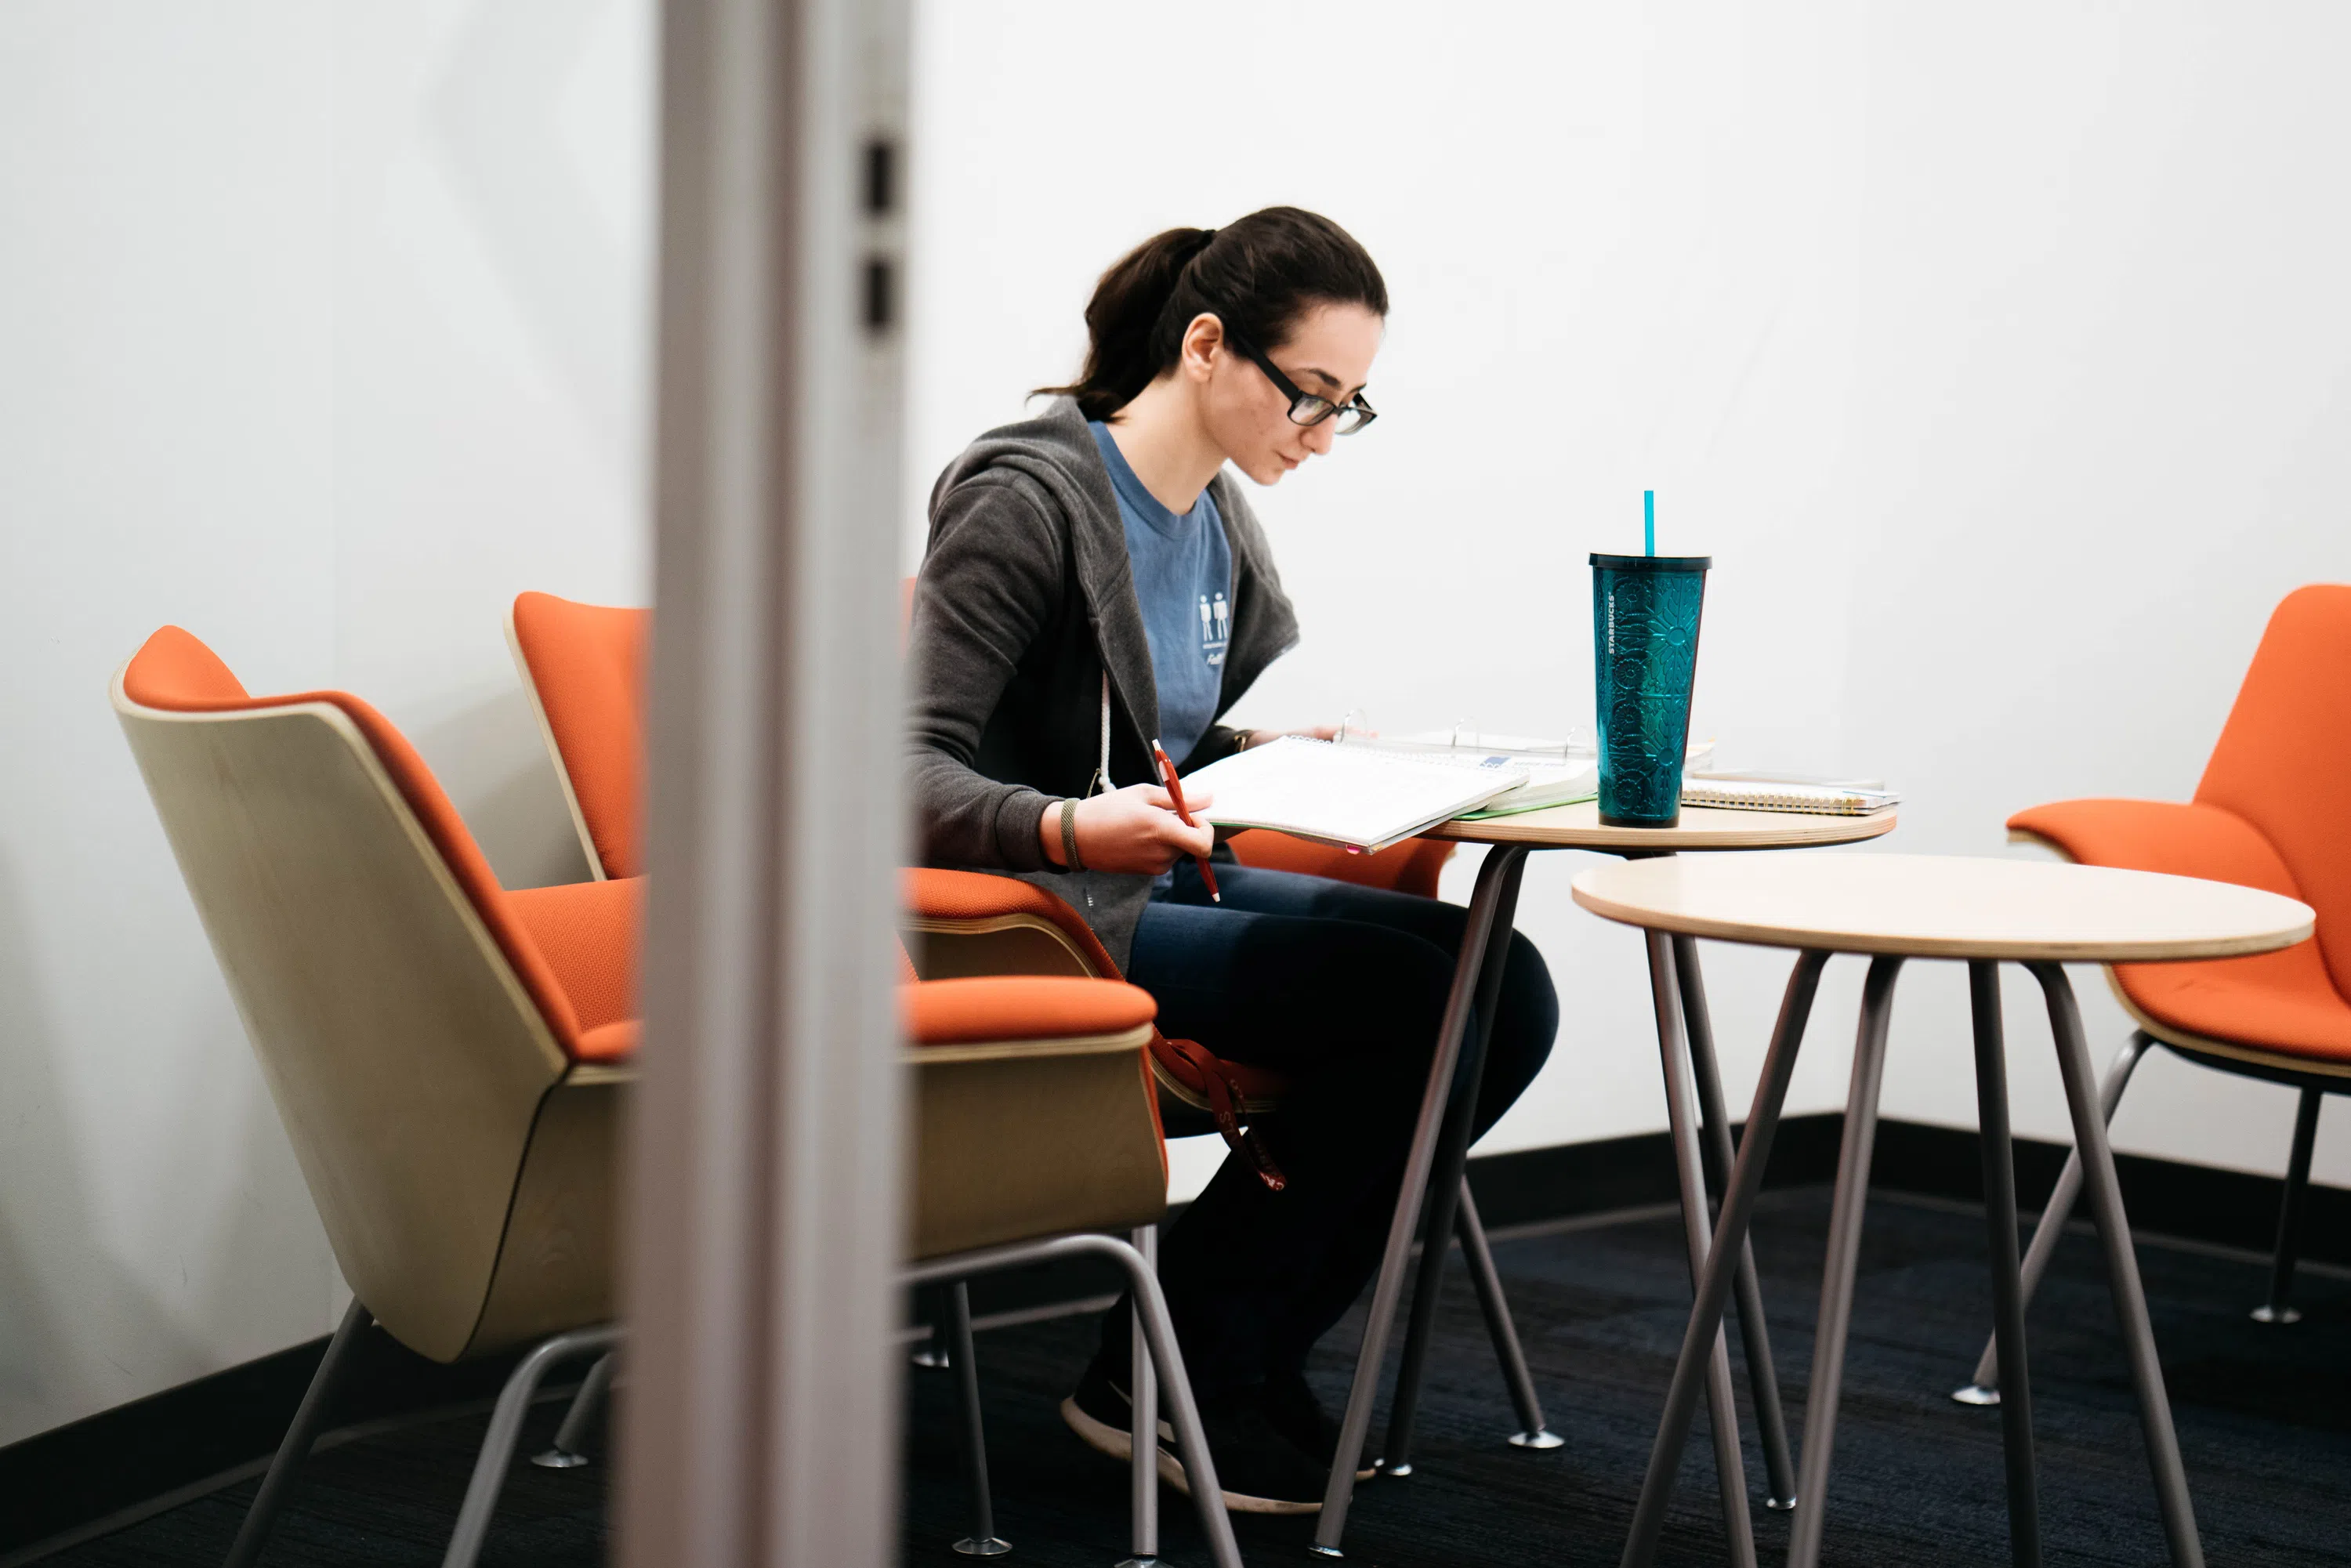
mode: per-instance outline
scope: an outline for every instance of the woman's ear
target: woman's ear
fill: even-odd
[[[1196,383],[1204,383],[1209,377],[1218,352],[1226,349],[1221,320],[1215,313],[1202,312],[1195,317],[1187,326],[1180,348],[1179,367],[1186,379]]]

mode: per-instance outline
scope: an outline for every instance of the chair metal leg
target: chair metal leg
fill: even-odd
[[[1157,1549],[1158,1520],[1158,1450],[1157,1377],[1139,1313],[1131,1313],[1130,1403],[1131,1406],[1131,1552],[1116,1568],[1158,1568]],[[1154,1225],[1139,1228],[1131,1233],[1132,1243],[1156,1277],[1159,1227]]]
[[[350,1355],[360,1334],[374,1321],[362,1303],[354,1298],[339,1324],[240,1527],[225,1563],[225,1568],[247,1568],[257,1560],[298,1471],[311,1449],[335,1392],[348,1370]]]
[[[590,1458],[580,1449],[589,1425],[610,1385],[615,1364],[615,1354],[609,1354],[600,1358],[590,1369],[569,1407],[550,1448],[531,1457],[531,1464],[541,1468],[568,1469],[586,1466]]]
[[[1503,1372],[1520,1428],[1507,1440],[1514,1447],[1540,1450],[1560,1448],[1565,1440],[1548,1429],[1469,1185],[1465,1177],[1460,1186],[1457,1228],[1489,1333]]]
[[[1403,1284],[1415,1228],[1429,1182],[1447,1102],[1477,980],[1499,903],[1505,893],[1514,898],[1527,852],[1522,846],[1500,845],[1490,850],[1480,866],[1454,977],[1373,1295],[1328,1486],[1311,1551],[1321,1556],[1337,1557],[1354,1485],[1354,1477],[1368,1432],[1377,1382]]]
[[[1742,1239],[1733,1290],[1768,1481],[1766,1508],[1787,1512],[1795,1506],[1795,1477],[1750,1240]],[[1675,936],[1673,946],[1682,1013],[1700,1110],[1710,1178],[1718,1187],[1727,1185],[1734,1156],[1729,1123],[1723,1096],[1696,938]]]
[[[2306,1193],[2324,1091],[2305,1086],[2301,1092],[2279,1219],[2268,1301],[2250,1313],[2256,1322],[2283,1325],[2299,1322],[2302,1314],[2289,1304],[2297,1256],[2298,1230]]]
[[[1127,1274],[1134,1311],[1141,1321],[1176,1433],[1178,1451],[1216,1568],[1243,1568],[1164,1296],[1155,1271],[1134,1247],[1114,1237],[1082,1232],[923,1260],[909,1267],[902,1277],[910,1284],[922,1284],[1089,1254],[1109,1258]]]
[[[1241,1561],[1168,1312],[1155,1272],[1133,1248],[1121,1246],[1118,1260],[1129,1274],[1133,1301],[1144,1324],[1148,1347],[1155,1364],[1161,1368],[1165,1392],[1188,1485],[1217,1568],[1241,1568]]]
[[[1667,1097],[1671,1143],[1677,1166],[1692,1290],[1696,1291],[1705,1271],[1712,1223],[1698,1129],[1698,1113],[1682,1026],[1673,943],[1668,934],[1652,930],[1645,933]],[[1718,1324],[1709,1354],[1708,1386],[1710,1423],[1722,1512],[1733,1568],[1750,1568],[1756,1562],[1735,1398],[1725,1337]]]
[[[1460,1194],[1466,1189],[1466,1164],[1480,1083],[1508,950],[1518,883],[1513,877],[1500,894],[1477,964],[1479,978],[1474,1007],[1478,1030],[1465,1041],[1428,1184],[1420,1259],[1381,1469],[1392,1479],[1412,1474],[1411,1446],[1419,1387],[1433,1332],[1444,1270],[1455,1230]]]
[[[1827,1255],[1801,1455],[1797,1510],[1792,1523],[1788,1568],[1816,1568],[1824,1528],[1824,1503],[1846,1338],[1848,1333],[1894,988],[1902,958],[1882,956],[1873,961],[1865,988],[1831,1218]]]
[[[2131,1368],[2164,1528],[2174,1568],[2202,1568],[2203,1559],[2113,1157],[2101,1115],[2075,999],[2061,964],[2038,960],[2027,966],[2043,990],[2085,1174],[2085,1185],[2106,1258],[2109,1281]]]
[[[917,1342],[909,1357],[913,1364],[926,1370],[946,1370],[952,1361],[947,1347],[951,1333],[948,1319],[951,1313],[946,1288],[942,1287],[918,1292],[918,1302],[931,1325],[928,1336]]]
[[[2022,1293],[2028,1307],[2079,1197],[2082,1175],[2079,1149],[2071,1152],[2037,1224],[2022,1265]],[[2114,1059],[2099,1089],[2102,1120],[2110,1124],[2136,1068],[2153,1041],[2150,1036],[2135,1031]],[[1996,1335],[1988,1338],[1969,1384],[1951,1394],[1954,1401],[1980,1407],[2000,1404]]]
[[[475,1568],[522,1426],[538,1388],[553,1367],[568,1360],[609,1350],[619,1342],[620,1331],[616,1324],[569,1332],[542,1341],[522,1358],[502,1389],[476,1460],[442,1568]]]
[[[993,1557],[1009,1552],[1012,1547],[996,1535],[967,1285],[959,1280],[948,1287],[952,1364],[956,1375],[960,1417],[959,1435],[970,1492],[974,1527],[970,1535],[953,1542],[953,1551],[964,1556]]]
[[[1654,1561],[1675,1477],[1697,1407],[1708,1347],[1717,1338],[1734,1270],[1729,1265],[1746,1233],[1827,954],[1808,951],[1799,956],[1791,976],[1701,1276],[1620,1563],[1623,1568],[1646,1568]]]
[[[1994,1301],[1995,1333],[2003,1397],[2001,1406],[2012,1563],[2019,1568],[2037,1568],[2042,1562],[2012,1154],[2005,1071],[2003,1030],[1997,962],[1977,960],[1969,964],[1982,1167]]]

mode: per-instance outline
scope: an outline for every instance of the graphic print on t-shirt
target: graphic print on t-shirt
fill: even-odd
[[[1211,490],[1203,490],[1183,515],[1169,511],[1136,477],[1106,424],[1096,423],[1091,426],[1117,503],[1136,602],[1150,652],[1159,737],[1180,764],[1212,727],[1221,698],[1221,680],[1234,611],[1228,598],[1233,583],[1230,545]]]
[[[1207,664],[1213,668],[1222,665],[1229,638],[1229,611],[1226,596],[1219,591],[1211,598],[1205,594],[1199,596],[1198,610],[1201,625],[1202,650]]]

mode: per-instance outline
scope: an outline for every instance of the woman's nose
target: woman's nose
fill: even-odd
[[[1309,450],[1318,455],[1326,455],[1331,451],[1335,436],[1335,420],[1326,419],[1307,428],[1305,441]]]

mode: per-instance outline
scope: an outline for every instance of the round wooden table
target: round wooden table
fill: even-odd
[[[1420,836],[1493,846],[1479,869],[1458,964],[1369,1314],[1312,1550],[1337,1557],[1357,1470],[1368,1440],[1372,1407],[1425,1200],[1428,1238],[1458,1232],[1520,1419],[1515,1446],[1553,1448],[1560,1440],[1546,1429],[1464,1179],[1471,1116],[1525,860],[1533,849],[1580,849],[1645,862],[1690,852],[1826,847],[1876,838],[1896,826],[1895,810],[1848,816],[1686,807],[1669,830],[1604,826],[1594,801],[1475,821],[1448,821]],[[1726,1180],[1733,1158],[1695,941],[1657,932],[1647,942],[1653,997],[1693,1281],[1703,1268],[1710,1244],[1706,1160]],[[1773,1508],[1793,1506],[1793,1472],[1750,1252],[1741,1239],[1734,1270],[1742,1334]],[[1408,1475],[1416,1399],[1448,1248],[1425,1246],[1380,1468],[1390,1476]],[[1727,1347],[1718,1331],[1707,1372],[1717,1464],[1734,1568],[1752,1568],[1754,1554]],[[1474,1002],[1479,1038],[1463,1039]],[[1451,1094],[1458,1066],[1465,1092]]]
[[[1544,849],[1578,848],[1631,856],[1671,854],[1679,852],[1802,848],[1844,844],[1876,838],[1894,830],[1898,814],[1892,809],[1858,816],[1684,807],[1674,828],[1652,829],[1602,824],[1596,801],[1586,801],[1476,821],[1456,820],[1428,829],[1419,836],[1428,839]]]
[[[2182,1568],[2203,1561],[2080,1017],[2062,963],[2210,959],[2270,951],[2309,937],[2315,917],[2300,901],[2235,884],[2114,869],[2001,860],[1871,855],[1648,861],[1587,870],[1575,878],[1573,896],[1588,910],[1648,932],[1794,948],[1800,952],[1740,1144],[1622,1562],[1630,1566],[1652,1562],[1675,1469],[1694,1413],[1708,1342],[1716,1338],[1732,1279],[1722,1260],[1742,1246],[1821,971],[1834,953],[1870,955],[1834,1194],[1789,1561],[1792,1568],[1813,1568],[1820,1553],[1824,1499],[1895,978],[1907,957],[1968,961],[2014,1563],[2041,1561],[1999,986],[2001,962],[2022,963],[2043,990],[2077,1145],[2130,1362],[2170,1556]]]

